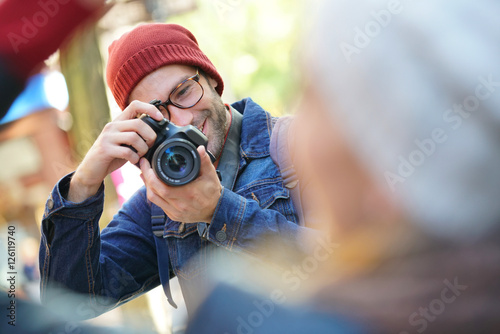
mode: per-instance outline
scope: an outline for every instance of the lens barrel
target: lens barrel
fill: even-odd
[[[189,141],[181,138],[173,138],[164,142],[156,149],[152,159],[152,166],[154,171],[161,180],[168,185],[174,186],[178,186],[186,184],[197,178],[201,166],[199,154],[196,147]]]

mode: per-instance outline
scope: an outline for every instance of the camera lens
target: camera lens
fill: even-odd
[[[152,167],[159,178],[168,185],[178,186],[186,184],[192,181],[198,176],[200,168],[200,157],[195,146],[190,142],[184,139],[178,138],[168,140],[160,145],[156,150],[153,156],[152,163]]]
[[[189,156],[191,153],[183,147],[178,146],[174,146],[165,149],[163,156],[162,154],[161,163],[162,167],[166,172],[169,175],[176,178],[183,178],[191,172],[193,165],[193,158]]]

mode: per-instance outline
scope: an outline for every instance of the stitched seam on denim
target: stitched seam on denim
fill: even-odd
[[[235,232],[233,236],[229,242],[228,249],[232,251],[233,249],[234,244],[236,240],[236,237],[239,233],[240,228],[243,220],[244,214],[246,207],[246,201],[244,198],[240,198],[240,203],[237,215],[236,216],[236,225]]]
[[[271,138],[272,128],[270,117],[270,114],[266,112],[265,111],[266,121],[267,129],[268,133],[268,137]]]
[[[234,190],[234,192],[239,194],[243,191],[246,191],[254,187],[266,185],[283,184],[281,176],[278,176],[273,178],[260,179],[246,184],[242,187],[238,189]]]
[[[157,279],[159,280],[159,274],[156,274],[149,279],[137,290],[128,294],[128,295],[122,297],[115,303],[114,307],[116,307],[132,299],[137,295],[142,293],[144,291]]]
[[[283,211],[286,212],[287,217],[291,217],[293,219],[292,221],[296,224],[300,223],[299,222],[295,214],[294,215],[295,209],[294,211],[295,207],[293,206],[293,202],[290,198],[290,200],[284,201],[281,203],[283,207]]]
[[[93,229],[93,222],[94,221],[90,220],[87,225],[87,235],[88,239],[87,242],[87,247],[85,253],[85,258],[86,270],[87,274],[88,288],[90,300],[96,302],[95,296],[94,285],[95,283],[93,279],[92,266],[91,252]]]
[[[85,221],[91,220],[95,218],[101,211],[96,213],[92,213],[87,215],[75,215],[77,216],[72,215],[68,215],[60,212],[61,211],[57,211],[48,215],[48,216],[59,217],[59,216],[62,217],[80,220]]]
[[[245,150],[240,146],[240,155],[242,159],[246,160],[248,157]]]
[[[45,294],[47,285],[48,277],[47,279],[48,273],[48,269],[50,257],[47,240],[45,236],[43,234],[42,236],[42,241],[45,245],[45,253],[43,267],[41,275],[41,279],[40,286],[41,294],[40,298],[42,299],[44,294]]]
[[[218,215],[220,207],[221,207],[224,194],[225,190],[226,191],[225,187],[222,187],[222,189],[220,197],[213,214],[212,219]],[[213,241],[215,240],[210,236],[210,230],[209,230],[207,235],[208,239],[212,242],[216,242],[217,244],[222,245],[218,240]],[[208,229],[211,229],[212,224],[209,224]]]
[[[226,188],[223,187],[223,189],[221,195],[221,199],[218,203],[214,212],[214,216],[213,217],[217,216],[218,213],[222,204],[222,200],[224,192],[225,190],[226,192]],[[235,236],[237,235],[238,229],[236,228],[231,240],[228,240],[228,244],[229,245],[225,246],[228,250],[231,250],[234,243]],[[210,238],[211,241],[214,242],[219,245],[224,246],[222,242],[221,242],[216,239]],[[241,209],[241,201],[242,199],[240,197],[240,201],[239,212]],[[229,217],[229,220],[231,220],[231,217]]]
[[[263,151],[257,151],[259,152],[253,151],[249,151],[251,150],[244,151],[245,157],[248,158],[254,159],[265,158],[270,156],[270,152],[268,148],[267,148]]]
[[[297,222],[294,214],[292,208],[289,203],[286,203],[289,201],[276,201],[276,205],[278,206],[279,210],[279,212],[283,214],[286,217],[287,221],[290,221],[296,224],[297,224]]]
[[[263,209],[267,209],[274,203],[279,199],[287,199],[290,197],[288,196],[271,196],[267,201],[263,202],[261,202],[261,208]]]
[[[245,185],[245,187],[250,187],[259,185],[276,183],[276,182],[281,180],[281,177],[277,176],[278,177],[260,179],[252,182]],[[243,189],[245,188],[241,188],[239,189]]]
[[[222,201],[224,193],[226,190],[223,186],[222,188],[221,195],[219,200],[216,206],[213,217],[216,217],[218,214]]]
[[[267,196],[268,198],[263,197],[265,198],[260,197],[260,205],[262,208],[266,208],[271,205],[272,205],[272,203],[278,199],[283,198],[281,199],[286,199],[290,198],[290,195],[288,190],[283,188],[281,188],[274,191],[273,191],[271,195]],[[253,189],[253,188],[259,186],[255,184],[254,183],[252,187],[248,186],[250,185],[245,186],[245,188],[239,189],[236,193],[241,196],[243,192],[248,193],[252,192],[256,193],[262,189],[262,188],[257,189]],[[258,185],[262,185],[273,184],[277,184],[275,183],[264,183]]]
[[[191,234],[197,231],[197,227],[196,225],[189,227],[188,228],[187,226],[184,232],[180,234],[176,231],[172,230],[167,230],[165,233],[164,238],[167,237],[175,237],[178,239],[183,239],[190,235]]]

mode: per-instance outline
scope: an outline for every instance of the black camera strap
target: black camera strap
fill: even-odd
[[[240,151],[240,140],[242,120],[243,116],[231,106],[232,119],[229,131],[219,163],[217,173],[222,176],[221,184],[226,188],[233,190],[239,167]],[[151,205],[151,220],[152,230],[155,236],[154,240],[156,245],[158,269],[162,287],[169,303],[175,308],[178,308],[173,300],[169,284],[170,278],[173,274],[170,269],[169,250],[167,241],[164,237],[164,233],[166,216],[163,210],[152,202]],[[205,239],[208,232],[208,227],[206,223],[198,223],[198,232],[201,237]]]
[[[239,168],[240,156],[240,149],[241,131],[243,115],[233,108],[231,107],[232,120],[227,138],[219,161],[218,168],[222,176],[222,185],[226,188],[233,190],[236,180]]]
[[[169,284],[170,278],[170,269],[169,250],[167,241],[164,237],[164,233],[166,216],[163,210],[158,206],[151,202],[151,219],[152,229],[155,236],[154,238],[156,246],[157,256],[157,260],[160,282],[168,301],[172,307],[177,308],[177,306],[173,300]]]
[[[223,187],[232,190],[235,184],[239,168],[240,154],[240,148],[241,130],[243,115],[233,108],[230,107],[232,118],[231,123],[224,147],[220,157],[217,171],[221,178],[221,183]],[[206,236],[208,232],[208,227],[206,223],[198,223],[198,232],[201,237],[206,239]]]

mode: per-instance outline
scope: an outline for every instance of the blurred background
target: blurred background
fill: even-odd
[[[391,329],[416,326],[411,317],[427,305],[442,305],[443,281],[467,283],[467,292],[439,318],[442,327],[433,322],[435,333],[498,332],[500,239],[498,224],[500,177],[498,94],[492,94],[500,84],[497,56],[500,6],[494,0],[456,1],[451,0],[415,1],[328,1],[318,17],[314,15],[320,0],[304,1],[263,0],[111,0],[98,23],[80,30],[31,79],[0,124],[0,249],[8,250],[7,235],[15,227],[17,280],[15,296],[39,302],[38,252],[40,223],[47,197],[57,180],[74,170],[100,133],[105,124],[121,112],[105,84],[104,76],[108,45],[123,34],[142,22],[165,22],[181,24],[193,32],[205,54],[210,58],[225,81],[224,101],[228,104],[249,96],[275,116],[293,113],[297,107],[300,131],[294,132],[293,140],[304,144],[293,152],[304,161],[304,174],[317,180],[310,201],[325,211],[318,221],[326,223],[341,246],[323,268],[306,280],[319,293],[307,296],[329,312],[371,317]],[[176,280],[171,284],[178,310],[171,309],[159,288],[89,322],[100,326],[122,326],[161,333],[183,333],[187,316]],[[100,225],[103,229],[119,208],[142,184],[137,167],[127,164],[106,179],[106,201]],[[229,303],[228,312],[211,306],[202,321],[206,328],[207,319],[220,324],[237,319],[240,300],[233,302],[222,294],[214,296]],[[253,287],[248,273],[233,265],[232,271],[240,271],[243,287]],[[0,258],[0,271],[5,278],[8,271],[6,257]],[[265,277],[252,267],[239,263],[260,280]],[[272,317],[279,325],[292,323],[289,318]],[[391,13],[399,15],[389,27]],[[0,287],[8,288],[6,279],[0,281]],[[278,285],[267,279],[273,290]],[[473,319],[468,328],[461,324]],[[302,287],[303,296],[311,291]],[[432,314],[441,315],[444,307]]]
[[[8,226],[16,226],[17,267],[21,273],[18,277],[17,288],[19,295],[34,301],[39,299],[38,249],[40,224],[48,194],[61,177],[74,170],[101,131],[105,124],[121,112],[105,84],[104,76],[107,57],[107,48],[112,41],[139,23],[155,21],[181,24],[193,32],[201,48],[215,65],[225,81],[224,102],[230,103],[249,96],[274,115],[290,114],[296,101],[299,73],[294,64],[297,53],[294,47],[308,24],[304,19],[313,2],[276,0],[124,0],[110,2],[109,9],[95,25],[82,29],[55,54],[45,62],[46,66],[39,74],[31,77],[25,90],[18,98],[0,124],[0,248],[6,249]],[[101,325],[126,326],[139,322],[160,333],[181,332],[185,322],[185,311],[182,307],[173,314],[160,290],[156,290],[90,322]],[[99,226],[103,229],[119,207],[142,183],[138,176],[139,170],[128,164],[107,179],[105,209]],[[7,273],[7,264],[3,260],[0,264],[2,273]],[[174,297],[178,304],[182,297],[179,290]],[[7,281],[1,280],[0,284],[6,287]]]

